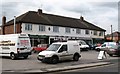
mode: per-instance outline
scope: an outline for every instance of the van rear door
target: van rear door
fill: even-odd
[[[29,37],[19,37],[18,42],[19,40],[18,45],[18,50],[21,52],[27,52],[31,51],[31,46]]]

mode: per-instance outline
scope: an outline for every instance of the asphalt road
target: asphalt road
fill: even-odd
[[[95,72],[119,72],[118,67],[118,63],[114,63],[116,64],[113,64],[102,66],[93,67],[81,69],[69,70],[67,71],[57,72],[53,74],[57,74],[69,72],[80,72],[78,73],[85,72],[90,72],[88,73]],[[49,74],[50,74],[50,73],[49,72]]]
[[[107,61],[116,59],[119,57],[109,57],[107,54],[107,59],[102,60],[98,60],[97,58],[98,56],[98,52],[94,51],[85,51],[81,52],[82,57],[79,59],[80,60],[76,62],[71,60],[65,61],[63,61],[57,64],[49,64],[43,63],[37,60],[37,54],[32,54],[31,57],[30,55],[28,59],[22,59],[22,58],[15,60],[11,60],[10,58],[4,57],[5,58],[0,58],[1,59],[2,59],[2,71],[18,71],[23,72],[27,70],[45,70],[47,68],[54,68],[68,66],[78,65],[83,64],[87,64],[96,62]]]

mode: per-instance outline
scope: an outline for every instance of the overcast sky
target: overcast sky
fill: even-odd
[[[28,11],[36,11],[40,8],[43,9],[43,13],[48,13],[58,15],[69,17],[76,18],[80,18],[81,14],[84,18],[84,19],[91,23],[92,23],[106,30],[106,33],[110,33],[110,25],[113,25],[113,31],[118,31],[118,1],[120,0],[1,0],[0,5],[1,13],[0,11],[0,15],[1,19],[4,14],[7,18],[7,21],[12,20],[14,16],[18,16]],[[1,22],[0,20],[0,24],[2,24]]]

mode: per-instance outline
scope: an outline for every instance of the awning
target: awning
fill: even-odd
[[[49,38],[49,36],[43,35],[30,35],[29,33],[29,37],[32,38]]]

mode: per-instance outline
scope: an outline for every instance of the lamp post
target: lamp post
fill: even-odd
[[[16,16],[14,16],[14,35],[16,32]]]
[[[113,34],[112,31],[113,33],[112,28],[112,24],[111,26],[111,39],[113,42]]]

